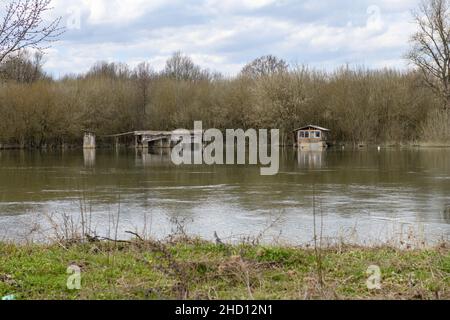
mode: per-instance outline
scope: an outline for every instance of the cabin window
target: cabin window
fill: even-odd
[[[320,131],[316,131],[315,133],[315,137],[317,138],[321,138],[321,132]]]
[[[300,134],[300,138],[304,138],[305,136],[305,132],[301,131]]]
[[[309,132],[305,132],[305,138],[309,139],[308,138],[310,137],[310,133]]]

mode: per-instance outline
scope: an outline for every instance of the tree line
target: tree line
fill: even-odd
[[[222,129],[233,128],[280,128],[284,144],[290,144],[294,128],[308,124],[316,124],[333,130],[333,140],[356,144],[367,143],[449,142],[450,135],[450,0],[423,0],[413,16],[418,28],[411,38],[411,49],[406,56],[415,68],[402,71],[391,69],[374,70],[363,68],[342,67],[332,72],[326,72],[302,66],[290,66],[283,60],[270,55],[261,57],[247,64],[237,76],[229,78],[196,65],[189,57],[179,52],[170,57],[162,71],[156,73],[149,64],[144,62],[133,68],[123,63],[97,62],[88,72],[78,75],[68,75],[61,79],[54,79],[44,72],[42,51],[65,32],[60,25],[61,17],[47,22],[42,16],[52,9],[50,0],[17,0],[6,2],[0,18],[0,146],[15,145],[25,148],[58,147],[64,145],[79,145],[83,131],[94,131],[99,138],[115,133],[146,129],[167,130],[192,127],[194,121],[203,120],[204,126]]]
[[[355,143],[392,143],[445,140],[449,137],[439,133],[439,126],[448,127],[441,117],[440,101],[433,91],[422,83],[422,78],[419,73],[410,71],[355,69],[343,67],[333,72],[324,72],[301,66],[290,67],[282,60],[272,56],[262,57],[248,64],[237,77],[227,78],[196,66],[189,57],[176,53],[167,61],[166,66],[161,72],[154,72],[149,64],[143,63],[134,68],[122,63],[99,62],[84,74],[54,80],[43,72],[39,57],[27,54],[22,54],[6,61],[0,65],[2,80],[0,87],[0,141],[4,144],[15,144],[25,147],[59,146],[63,144],[79,144],[84,130],[94,131],[100,139],[106,135],[137,130],[171,130],[179,128],[191,128],[195,120],[203,120],[204,126],[222,129],[233,128],[279,128],[285,144],[291,143],[292,131],[301,126],[312,123],[327,127],[333,131],[333,140]]]

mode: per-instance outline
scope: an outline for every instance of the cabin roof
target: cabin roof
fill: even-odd
[[[302,127],[295,130],[293,131],[295,132],[302,131],[300,130],[305,130],[311,128],[322,131],[328,132],[332,131],[330,130],[319,126],[313,125],[308,125],[303,127]]]

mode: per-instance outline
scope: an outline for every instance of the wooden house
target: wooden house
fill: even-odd
[[[313,125],[310,125],[294,130],[294,146],[306,151],[314,151],[326,149],[328,146],[327,142],[329,137],[330,130],[328,129]]]

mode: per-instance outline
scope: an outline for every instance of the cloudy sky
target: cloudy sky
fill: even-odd
[[[408,65],[402,58],[408,47],[408,38],[415,28],[411,20],[411,10],[417,7],[418,0],[224,0],[54,0],[53,4],[55,8],[52,14],[62,16],[67,31],[58,42],[47,52],[46,69],[57,77],[69,73],[83,72],[98,60],[124,62],[134,65],[142,61],[149,61],[156,70],[162,69],[166,59],[174,52],[179,50],[191,56],[198,65],[230,75],[236,74],[246,62],[264,54],[273,54],[283,58],[290,63],[306,64],[322,69],[330,70],[344,64],[372,67],[389,67],[404,68]]]

